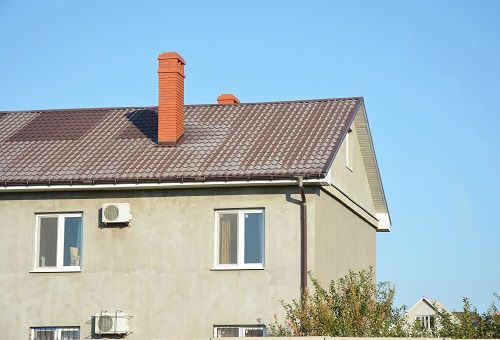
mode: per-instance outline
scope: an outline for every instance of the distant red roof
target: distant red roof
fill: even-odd
[[[111,108],[4,112],[0,113],[0,185],[122,183],[169,181],[180,181],[291,178],[298,175],[314,178],[324,177],[330,166],[344,136],[353,120],[362,98],[333,99],[227,105],[186,105],[185,110],[185,137],[177,146],[163,147],[157,145],[157,108]]]

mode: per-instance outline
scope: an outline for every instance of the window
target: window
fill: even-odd
[[[80,340],[80,331],[79,327],[37,327],[35,328],[31,328],[30,340]]]
[[[434,316],[430,315],[420,315],[422,316],[417,316],[416,315],[415,320],[420,323],[421,326],[425,329],[433,329],[434,327]]]
[[[266,330],[264,325],[255,325],[253,326],[214,326],[214,337],[264,337],[266,334]]]
[[[264,266],[264,210],[225,210],[223,211],[216,211],[215,216],[216,234],[215,255],[215,267],[219,269],[262,269]]]
[[[351,157],[352,150],[352,146],[350,145],[352,141],[351,142],[352,135],[352,131],[353,131],[350,127],[349,129],[345,139],[346,147],[346,167],[352,170],[352,155]]]
[[[82,249],[81,245],[82,233],[82,214],[75,213],[69,214],[41,214],[36,216],[36,232],[35,271],[77,271],[81,270],[81,259]]]

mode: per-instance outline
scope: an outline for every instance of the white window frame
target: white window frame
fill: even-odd
[[[47,326],[49,327],[31,327],[30,330],[30,340],[34,340],[35,338],[35,331],[37,330],[41,330],[54,331],[55,333],[55,340],[63,339],[62,338],[62,334],[61,336],[62,331],[78,331],[78,337],[81,338],[80,329],[81,328],[77,326],[61,327],[53,327]]]
[[[82,270],[82,256],[83,251],[81,251],[80,258],[80,266],[64,266],[64,222],[66,217],[80,217],[82,221],[81,225],[82,241],[81,247],[83,250],[83,213],[41,213],[35,215],[36,221],[35,225],[34,270],[31,272],[78,272]],[[57,243],[56,262],[56,266],[39,267],[40,228],[40,222],[41,218],[46,218],[55,217],[57,218]]]
[[[353,143],[349,140],[352,138],[351,135],[353,132],[354,131],[350,128],[349,128],[345,138],[346,150],[346,166],[349,170],[353,171],[352,164],[351,149],[351,145],[349,144]]]
[[[214,216],[215,237],[214,240],[214,265],[212,269],[219,270],[224,270],[265,269],[265,215],[265,209],[227,209],[225,210],[216,210]],[[219,215],[226,213],[238,213],[237,246],[237,264],[219,264]],[[262,263],[244,263],[245,233],[245,213],[258,213],[262,214],[263,222],[262,259]]]
[[[424,329],[431,330],[433,327],[432,323],[434,323],[435,323],[434,315],[419,315],[415,317],[415,321],[416,319]],[[431,322],[431,321],[433,318],[434,320],[433,322]]]
[[[216,337],[218,336],[218,329],[221,328],[238,328],[238,337],[245,337],[245,330],[248,329],[253,329],[257,328],[263,330],[263,337],[267,337],[267,330],[265,325],[216,325],[218,326],[213,326],[213,336]]]

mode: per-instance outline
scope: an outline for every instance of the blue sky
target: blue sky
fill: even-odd
[[[496,102],[500,92],[500,1],[291,1],[273,2],[199,1],[0,1],[0,110],[155,105],[157,100],[157,55],[163,51],[179,51],[186,60],[186,103],[214,103],[219,93],[233,92],[244,102],[351,96],[364,96],[393,224],[393,232],[377,236],[377,277],[395,283],[398,291],[397,303],[411,305],[423,295],[440,300],[451,309],[460,308],[462,296],[468,296],[481,311],[493,300],[492,292],[500,292],[500,232],[498,215],[500,159],[498,128],[500,124],[500,113]]]

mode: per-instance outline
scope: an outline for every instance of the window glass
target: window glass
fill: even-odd
[[[81,217],[66,217],[64,223],[64,266],[80,266],[81,250]]]
[[[61,340],[76,340],[80,339],[79,332],[79,330],[75,329],[71,330],[61,330]]]
[[[245,331],[244,334],[245,337],[263,337],[264,335],[264,328],[262,327],[252,327],[248,328],[245,328],[244,331]]]
[[[238,228],[238,213],[220,213],[219,216],[219,264],[237,264],[237,246],[238,234],[237,236]]]
[[[55,331],[51,329],[42,329],[38,330],[35,330],[33,340],[55,340]]]
[[[237,327],[219,327],[217,330],[217,337],[239,337],[239,328]]]
[[[245,213],[245,257],[245,263],[263,263],[263,213]]]
[[[40,220],[39,243],[39,256],[38,267],[48,267],[57,265],[57,245],[58,223],[57,217],[41,217]]]

